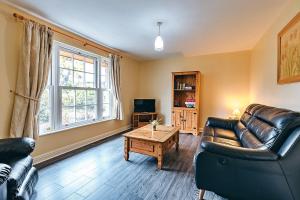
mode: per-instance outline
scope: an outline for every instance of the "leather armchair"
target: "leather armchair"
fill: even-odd
[[[10,138],[6,139],[0,139],[0,163],[6,164],[6,166],[9,166],[11,170],[6,182],[7,194],[7,200],[13,200],[17,199],[20,200],[29,200],[31,195],[33,194],[34,188],[37,182],[38,178],[37,170],[33,166],[33,161],[30,153],[34,150],[35,144],[34,140],[29,138]]]
[[[9,166],[4,164],[0,164],[0,199],[5,200],[3,199],[7,199],[7,184],[6,182],[9,176],[11,169]]]
[[[300,113],[294,112],[289,110],[276,108],[257,104],[251,104],[246,110],[240,120],[231,120],[215,118],[210,118],[207,120],[198,150],[195,155],[195,172],[196,184],[199,189],[212,191],[224,197],[231,199],[245,200],[256,199],[289,200],[300,199],[300,191],[298,188],[300,184],[300,122]]]

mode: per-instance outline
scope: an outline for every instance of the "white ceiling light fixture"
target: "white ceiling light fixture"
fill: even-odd
[[[158,35],[155,40],[155,44],[154,44],[156,52],[157,51],[163,51],[164,47],[164,43],[162,38],[160,34],[160,27],[162,24],[162,22],[157,22],[158,30],[159,28]]]

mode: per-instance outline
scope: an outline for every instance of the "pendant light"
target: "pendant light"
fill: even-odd
[[[163,51],[164,47],[164,45],[162,37],[160,35],[160,27],[162,24],[162,22],[157,22],[158,30],[159,28],[158,35],[155,40],[155,44],[154,44],[156,52],[157,51]]]

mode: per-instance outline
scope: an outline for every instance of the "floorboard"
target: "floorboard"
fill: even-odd
[[[167,200],[193,200],[197,199],[198,190],[195,185],[193,166],[193,157],[200,139],[200,137],[184,134],[180,134],[179,153],[173,148],[165,155],[163,170],[157,170],[157,160],[151,157],[134,153],[130,153],[130,157],[129,161],[125,161],[123,157],[123,136],[115,137],[99,145],[48,166],[39,170],[39,180],[34,194],[32,200],[58,200],[62,199],[71,200]],[[223,199],[212,193],[208,192],[204,195],[206,200]]]

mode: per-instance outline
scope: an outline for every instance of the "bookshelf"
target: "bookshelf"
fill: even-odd
[[[199,135],[200,123],[200,116],[199,118],[200,110],[200,104],[199,106],[200,98],[200,71],[189,71],[187,72],[173,72],[172,75],[172,126],[178,127],[180,128],[180,132],[185,133],[191,133],[195,135]]]

